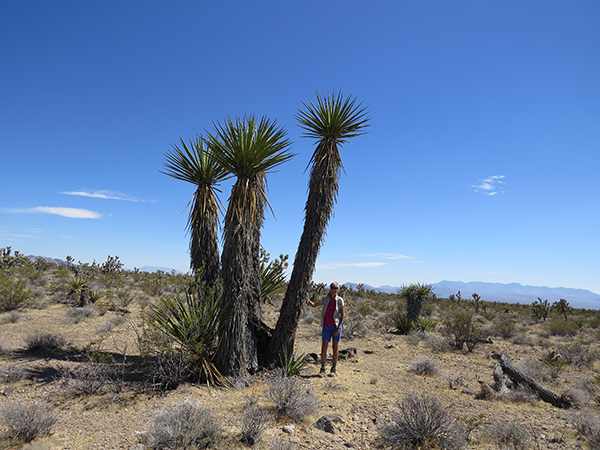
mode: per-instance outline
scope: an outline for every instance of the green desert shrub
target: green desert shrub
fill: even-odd
[[[396,407],[391,413],[392,423],[386,424],[379,429],[379,433],[386,445],[392,448],[411,450],[426,448],[439,448],[449,450],[461,449],[466,447],[466,440],[465,433],[459,425],[447,412],[436,398],[425,395],[409,395],[397,401]]]
[[[23,308],[30,301],[31,293],[26,287],[26,283],[25,280],[19,279],[16,280],[0,272],[0,312],[7,312],[17,310]]]
[[[485,336],[483,331],[474,323],[471,315],[463,312],[455,312],[447,319],[443,320],[442,335],[446,337],[450,345],[456,349],[461,350],[466,345],[469,352],[473,351],[477,344],[483,341]]]
[[[13,402],[11,403],[5,403],[0,405],[0,421],[7,429],[4,435],[7,440],[15,442],[28,443],[39,437],[47,435],[51,433],[52,428],[58,420],[58,415],[51,410],[46,404],[26,404],[19,402]]]
[[[270,381],[269,386],[265,394],[267,399],[273,402],[275,406],[275,414],[278,420],[287,418],[295,422],[301,422],[316,411],[319,405],[318,400],[315,394],[308,384],[296,377],[275,377]]]
[[[566,321],[558,318],[556,319],[552,319],[548,324],[546,328],[551,335],[558,336],[575,336],[579,332],[579,328],[577,324],[573,321]]]
[[[172,450],[204,449],[212,446],[223,439],[223,431],[221,426],[208,410],[192,402],[184,402],[166,408],[160,411],[152,424],[148,434],[148,447],[159,450],[166,449]]]
[[[500,336],[504,339],[507,340],[511,338],[515,335],[516,331],[516,326],[513,320],[503,320],[492,326],[491,330],[494,335]]]

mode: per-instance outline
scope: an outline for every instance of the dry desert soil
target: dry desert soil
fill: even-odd
[[[319,398],[319,409],[302,423],[294,423],[293,435],[283,429],[290,421],[277,421],[272,417],[254,448],[270,449],[279,438],[279,444],[291,442],[296,449],[386,448],[378,433],[379,427],[389,422],[396,400],[409,394],[428,395],[436,398],[469,436],[467,449],[491,449],[503,447],[487,438],[486,430],[501,421],[517,423],[528,435],[523,448],[542,449],[571,449],[588,448],[588,444],[573,426],[574,414],[597,414],[589,397],[581,408],[561,409],[539,400],[517,402],[506,399],[477,400],[481,382],[493,384],[493,371],[496,361],[490,357],[492,351],[505,353],[517,366],[527,361],[539,363],[548,353],[548,342],[521,346],[495,336],[490,343],[478,345],[473,352],[435,349],[422,335],[401,336],[367,322],[362,333],[342,339],[340,349],[356,348],[356,354],[340,362],[337,378],[319,378],[317,364],[307,364],[300,376]],[[69,450],[88,449],[144,449],[143,438],[159,411],[168,406],[184,402],[195,402],[211,411],[230,436],[216,448],[245,448],[235,437],[250,397],[266,408],[270,407],[264,394],[274,373],[263,372],[253,377],[249,383],[230,388],[208,387],[204,385],[184,384],[174,390],[161,393],[127,384],[118,395],[106,393],[100,395],[74,396],[66,393],[61,379],[66,367],[82,364],[83,350],[115,353],[117,362],[134,363],[138,355],[135,333],[129,321],[119,322],[116,311],[92,315],[77,323],[68,323],[65,319],[71,307],[61,304],[49,304],[42,308],[22,310],[17,320],[0,320],[0,402],[46,403],[60,416],[51,433],[23,447],[33,449]],[[567,365],[556,378],[541,382],[551,391],[561,394],[569,389],[583,396],[582,384],[597,374],[597,367],[579,368]],[[50,333],[64,338],[67,344],[63,352],[28,354],[23,351],[27,337],[36,333]],[[320,352],[319,322],[310,319],[301,322],[296,341],[296,354]],[[321,416],[340,416],[335,434],[318,430],[313,425]],[[417,375],[413,369],[418,361],[425,361],[436,370],[429,375]],[[274,324],[277,317],[277,306],[265,305],[264,316],[267,323]],[[535,323],[523,330],[537,339]],[[557,345],[566,344],[574,338],[553,338]],[[441,337],[435,329],[429,334],[440,341]],[[134,321],[138,320],[134,305],[130,313]],[[9,378],[7,373],[21,373],[23,377]],[[352,316],[352,304],[348,304],[348,317]],[[112,319],[114,327],[106,326]],[[16,448],[5,443],[5,448]]]

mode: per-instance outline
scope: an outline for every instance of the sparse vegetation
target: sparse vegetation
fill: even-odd
[[[275,404],[275,414],[278,420],[287,418],[295,422],[302,422],[317,410],[318,406],[318,400],[315,394],[308,384],[295,377],[276,377],[269,382],[269,387],[266,393],[266,397]]]
[[[37,438],[50,434],[58,419],[58,415],[45,404],[26,404],[18,402],[0,404],[0,421],[7,429],[4,436],[6,440],[18,443],[28,443]]]
[[[589,412],[581,413],[572,417],[573,423],[576,429],[584,438],[591,450],[596,450],[600,449],[600,418],[596,413]]]
[[[47,352],[60,350],[66,345],[66,341],[63,337],[49,333],[36,333],[33,335],[29,336],[25,339],[26,343],[25,349],[28,353]]]
[[[418,375],[423,375],[430,376],[438,374],[438,369],[432,361],[426,358],[419,358],[411,363],[410,367],[410,371]]]
[[[438,448],[450,450],[461,449],[466,446],[466,436],[457,422],[447,412],[436,398],[423,395],[410,395],[397,401],[396,406],[391,415],[393,423],[382,426],[379,432],[385,443],[393,448],[403,449]]]
[[[0,272],[0,312],[7,312],[17,310],[23,308],[29,302],[32,292],[27,289],[25,280],[21,279],[14,279]]]
[[[77,420],[111,414],[119,401],[123,420],[107,447],[133,446],[122,437],[150,425],[133,420],[187,398],[223,419],[225,433],[209,446],[252,446],[256,449],[291,445],[289,439],[272,440],[264,431],[275,419],[283,423],[300,422],[291,441],[312,439],[314,431],[309,423],[321,416],[339,412],[347,423],[334,439],[353,440],[368,448],[381,445],[371,421],[387,418],[387,410],[380,415],[388,391],[410,392],[426,385],[429,393],[444,404],[446,412],[478,418],[470,437],[482,440],[492,419],[517,422],[534,437],[534,431],[525,426],[532,410],[528,403],[534,403],[535,424],[545,431],[527,444],[530,448],[554,448],[561,450],[579,445],[594,448],[595,409],[600,402],[595,370],[600,350],[599,311],[572,309],[566,317],[554,309],[547,320],[533,316],[533,306],[481,302],[481,315],[475,315],[470,293],[459,301],[431,297],[421,308],[421,315],[402,338],[383,325],[391,311],[406,315],[406,301],[395,294],[379,293],[361,286],[342,289],[347,311],[344,335],[355,340],[342,340],[342,348],[358,347],[356,355],[339,361],[339,378],[317,379],[313,355],[302,370],[302,379],[290,371],[285,379],[280,369],[263,371],[245,380],[232,379],[235,389],[207,388],[207,377],[199,373],[196,354],[203,346],[181,345],[195,339],[180,332],[193,329],[191,316],[198,313],[195,301],[185,295],[196,291],[197,277],[182,274],[124,271],[113,257],[108,264],[58,263],[20,258],[0,273],[12,283],[17,282],[30,294],[21,307],[0,314],[0,392],[1,404],[50,401],[64,419],[49,429],[58,431],[50,439],[64,446],[73,422],[69,419],[83,411]],[[512,388],[493,402],[468,402],[477,390],[479,381],[493,384],[489,350],[501,351],[513,357],[517,368],[589,415],[591,425],[577,425],[578,435],[572,429],[563,434],[561,429],[570,414],[558,408],[543,408],[544,402],[525,388]],[[303,317],[295,350],[300,355],[319,351],[319,313]],[[75,299],[65,304],[67,280],[74,276],[85,279],[89,295],[87,305],[79,308]],[[267,326],[273,326],[283,294],[281,287],[270,295],[270,301],[261,305]],[[457,323],[470,324],[475,332],[462,343],[466,353],[458,353],[453,327]],[[163,317],[168,319],[169,332],[154,323],[155,308],[163,308],[165,298],[176,303]],[[8,439],[8,427],[0,422],[0,445],[19,446],[18,440]],[[218,342],[216,338],[205,338],[208,362]],[[490,441],[476,445],[511,448],[516,444],[497,444]],[[256,395],[251,404],[240,404],[239,396]],[[140,434],[146,446],[158,435]],[[481,345],[489,331],[495,345]],[[90,445],[77,441],[71,448],[80,449]],[[291,368],[301,359],[293,354],[290,360]],[[87,432],[79,432],[76,439],[82,439]],[[423,445],[441,445],[432,440]],[[294,385],[290,388],[285,383],[286,378]],[[438,374],[436,379],[422,378]]]
[[[457,350],[462,350],[465,345],[466,345],[468,352],[472,352],[478,343],[479,344],[484,338],[484,333],[479,327],[474,324],[472,316],[470,314],[461,312],[454,312],[449,319],[443,320],[442,334],[447,338],[449,344]]]
[[[209,448],[222,439],[222,428],[209,411],[193,402],[185,402],[171,406],[160,411],[152,424],[148,434],[148,446],[156,450],[169,449],[176,450],[199,449]]]
[[[511,421],[498,421],[486,428],[485,434],[488,441],[496,445],[501,449],[512,450],[524,450],[529,446],[530,437],[524,427],[517,422]]]
[[[247,446],[252,446],[256,444],[260,441],[262,433],[268,424],[268,416],[263,409],[257,406],[252,406],[243,414],[240,425],[241,433],[240,441]]]

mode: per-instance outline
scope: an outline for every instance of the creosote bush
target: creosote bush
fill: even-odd
[[[470,314],[461,312],[455,312],[451,314],[450,318],[443,320],[443,326],[441,332],[446,338],[449,344],[457,350],[462,350],[466,344],[468,352],[472,352],[478,343],[480,343],[484,338],[484,332],[477,326],[473,323],[473,318]]]
[[[53,426],[58,420],[58,416],[44,404],[34,404],[28,405],[19,402],[0,404],[0,421],[7,429],[4,437],[10,441],[28,443],[39,437],[50,434]]]
[[[195,403],[185,402],[165,408],[159,412],[148,433],[148,446],[157,450],[167,449],[171,450],[202,449],[208,448],[222,439],[222,428],[209,411]]]
[[[2,273],[0,273],[0,312],[6,312],[20,309],[27,304],[31,296],[31,291],[27,290],[25,280],[16,280],[9,277]]]
[[[459,424],[451,417],[436,398],[425,395],[409,395],[397,401],[396,408],[391,414],[393,423],[382,426],[379,430],[380,434],[387,446],[398,449],[415,450],[423,448],[438,448],[446,450],[464,449],[466,445],[466,436]]]
[[[270,400],[275,404],[275,413],[278,420],[286,418],[296,422],[301,422],[316,411],[319,404],[316,396],[310,386],[296,377],[275,377],[270,383],[265,395]]]

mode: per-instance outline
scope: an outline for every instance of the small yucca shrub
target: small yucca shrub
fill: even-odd
[[[212,361],[215,352],[218,335],[224,324],[220,298],[213,290],[200,287],[191,292],[186,290],[183,295],[165,296],[150,308],[149,329],[146,335],[145,346],[148,353],[152,354],[155,361],[162,361],[168,363],[161,368],[168,369],[172,362],[178,363],[172,367],[178,370],[192,381],[204,381],[210,384],[227,384],[226,378],[222,376]],[[185,367],[181,367],[179,363],[183,363]],[[163,344],[157,346],[157,342]]]

